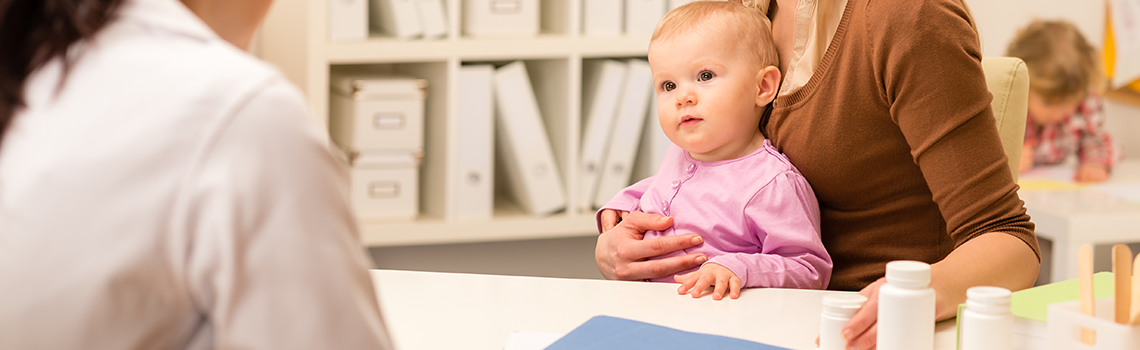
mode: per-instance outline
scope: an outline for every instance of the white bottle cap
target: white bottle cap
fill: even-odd
[[[832,294],[824,296],[822,303],[826,307],[841,309],[852,309],[856,310],[862,307],[862,305],[869,299],[863,295],[852,293],[845,293],[843,294]]]
[[[910,261],[902,260],[900,261],[892,261],[886,264],[886,281],[890,284],[908,288],[925,288],[929,286],[930,280],[930,265],[926,263],[918,261]]]
[[[1010,311],[1010,305],[1011,291],[1005,288],[988,286],[978,286],[967,289],[967,309],[985,314],[1003,314]]]

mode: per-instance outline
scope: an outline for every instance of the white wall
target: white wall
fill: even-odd
[[[983,56],[1000,56],[1005,54],[1005,49],[1018,30],[1034,19],[1062,19],[1072,22],[1095,47],[1102,48],[1104,42],[1106,6],[1104,0],[965,0],[972,10],[982,40]],[[1107,123],[1106,127],[1114,137],[1126,157],[1132,159],[1140,159],[1140,106],[1109,100],[1106,106]]]
[[[1103,46],[1105,6],[1103,0],[966,0],[972,11],[982,39],[983,54],[987,56],[997,56],[1004,55],[1006,47],[1018,30],[1035,18],[1044,19],[1063,19],[1074,23],[1088,39],[1098,48]]]

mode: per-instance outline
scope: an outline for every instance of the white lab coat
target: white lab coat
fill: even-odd
[[[0,349],[391,349],[366,268],[368,264],[347,201],[347,174],[330,153],[327,134],[307,112],[301,95],[279,72],[223,41],[177,0],[127,0],[115,20],[92,40],[74,47],[69,55],[77,59],[60,88],[61,64],[57,61],[33,74],[25,87],[28,108],[18,111],[0,145]]]

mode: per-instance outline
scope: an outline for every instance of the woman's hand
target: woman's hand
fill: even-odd
[[[1079,167],[1074,179],[1078,182],[1103,182],[1107,180],[1108,176],[1108,171],[1104,166],[1097,164],[1081,164]]]
[[[609,231],[619,223],[630,212],[626,211],[622,211],[611,209],[605,209],[601,212],[600,219],[602,227],[603,232]]]
[[[608,229],[598,237],[595,253],[595,258],[600,271],[605,278],[613,280],[639,280],[669,276],[681,271],[703,264],[708,258],[703,254],[690,254],[657,260],[647,260],[648,258],[703,244],[701,237],[695,234],[672,236],[643,240],[645,230],[665,230],[672,226],[672,218],[640,212],[629,212],[624,214],[620,222]],[[607,226],[607,219],[615,221],[619,213],[613,210],[604,210],[601,215],[603,227]]]
[[[739,298],[742,282],[731,270],[721,265],[714,263],[705,264],[697,271],[681,275],[674,276],[676,281],[682,284],[678,289],[678,294],[682,294],[691,293],[693,298],[700,298],[709,287],[713,287],[712,298],[715,300],[722,300],[727,291],[731,299],[735,299]]]
[[[880,288],[886,281],[884,276],[861,290],[859,294],[867,297],[868,299],[842,330],[842,334],[848,343],[847,349],[858,349],[862,350],[875,349],[877,340],[877,324],[878,300],[877,296]]]

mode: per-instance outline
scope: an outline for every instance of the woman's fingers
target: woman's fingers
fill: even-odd
[[[843,329],[842,333],[844,337],[848,342],[848,349],[861,349],[863,350],[874,349],[876,345],[878,301],[877,295],[880,287],[885,283],[885,278],[881,278],[859,292],[862,295],[866,296],[868,299],[860,309],[851,319]]]

